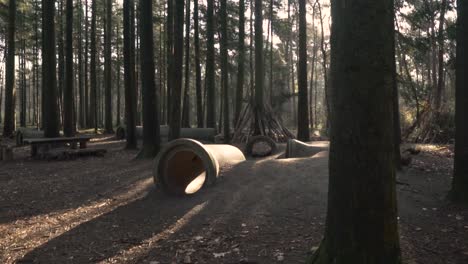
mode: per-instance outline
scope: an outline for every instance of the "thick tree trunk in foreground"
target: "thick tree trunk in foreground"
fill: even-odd
[[[255,93],[254,114],[254,135],[258,135],[261,134],[260,122],[260,114],[263,110],[263,88],[264,82],[263,47],[263,23],[262,4],[262,0],[255,0],[255,64]]]
[[[458,10],[457,49],[456,74],[456,118],[455,159],[455,166],[451,194],[452,200],[468,204],[468,118],[468,34],[468,1],[462,0],[458,0],[457,5]]]
[[[171,93],[171,113],[169,138],[172,140],[176,139],[180,137],[181,121],[181,102],[182,80],[183,52],[183,37],[184,15],[184,0],[175,0],[174,16],[174,66],[173,75],[169,77],[173,79],[173,85]]]
[[[112,108],[112,52],[111,48],[112,38],[112,0],[106,0],[106,6],[105,41],[105,78],[104,82],[105,86],[105,132],[110,134],[113,133]]]
[[[124,74],[125,96],[126,139],[126,149],[134,149],[137,147],[136,128],[136,99],[135,76],[135,57],[134,34],[133,26],[134,28],[134,4],[133,0],[124,0],[123,4],[124,46]]]
[[[207,38],[206,65],[205,78],[207,93],[206,108],[206,116],[207,114],[206,123],[207,128],[216,128],[215,105],[215,65],[214,35],[214,19],[213,14],[214,4],[214,0],[207,0],[207,20],[206,24]]]
[[[42,0],[42,30],[43,34],[42,47],[42,96],[44,137],[59,137],[59,121],[58,116],[57,93],[56,68],[55,30],[55,23],[54,19],[55,15],[55,0]]]
[[[6,67],[5,101],[4,116],[4,120],[3,137],[12,137],[15,130],[15,31],[16,9],[16,0],[10,0],[9,3],[7,42],[8,42],[7,48]]]
[[[65,47],[66,51],[65,58],[65,76],[64,99],[64,120],[63,124],[64,130],[64,135],[68,137],[72,137],[75,133],[74,116],[74,91],[74,83],[73,60],[73,0],[66,0],[66,40]]]
[[[157,105],[154,64],[154,53],[153,46],[154,46],[152,22],[153,17],[152,10],[152,1],[140,0],[140,24],[141,54],[140,52],[141,72],[143,113],[143,147],[139,156],[143,158],[153,158],[158,152],[160,147],[159,114],[154,110],[159,108]]]
[[[390,264],[401,263],[397,216],[397,206],[395,185],[393,107],[392,97],[393,93],[393,63],[394,21],[393,0],[384,0],[380,1],[366,0],[351,4],[336,0],[332,0],[332,37],[331,73],[332,85],[331,138],[329,171],[330,175],[327,218],[325,236],[319,248],[309,263],[346,264],[350,263],[371,264]]]
[[[299,60],[298,67],[298,87],[299,91],[298,106],[298,132],[297,136],[299,140],[304,141],[310,141],[309,122],[308,92],[307,85],[307,29],[306,12],[307,14],[306,5],[306,0],[299,0],[299,52],[298,56]]]

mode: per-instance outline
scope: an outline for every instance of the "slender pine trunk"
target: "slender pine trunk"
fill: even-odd
[[[215,65],[214,35],[214,19],[213,14],[214,4],[214,0],[207,0],[207,20],[206,24],[207,38],[207,47],[205,79],[206,85],[207,94],[206,107],[207,107],[206,112],[207,117],[206,122],[207,127],[212,128],[216,128],[215,108],[216,104],[215,97]]]
[[[237,61],[238,65],[237,80],[236,99],[234,121],[234,126],[236,127],[239,120],[242,109],[244,92],[244,75],[245,53],[245,0],[239,0],[239,29],[238,52],[238,59]]]
[[[196,89],[197,125],[200,129],[204,126],[203,107],[202,89],[201,78],[201,71],[200,54],[199,31],[199,21],[198,0],[194,0],[194,35],[195,57],[195,61],[196,83]]]
[[[299,88],[298,103],[298,132],[297,136],[299,140],[304,141],[310,141],[309,120],[308,93],[307,76],[307,32],[306,9],[306,0],[299,0],[299,49],[298,56],[299,60],[298,67],[298,84]]]
[[[104,82],[105,86],[105,132],[109,134],[113,133],[112,103],[112,45],[111,47],[112,39],[112,0],[106,0],[106,12],[104,41],[105,43],[105,78]]]
[[[73,12],[74,14],[73,0],[66,0],[66,37],[65,50],[66,48],[65,57],[65,86],[63,91],[64,93],[64,120],[63,124],[64,130],[64,135],[68,137],[72,137],[75,133],[74,116],[74,109],[73,111],[74,103],[74,92],[73,51]]]

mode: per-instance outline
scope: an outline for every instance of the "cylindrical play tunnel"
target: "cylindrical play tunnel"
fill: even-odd
[[[154,178],[155,184],[168,194],[181,195],[186,195],[195,193],[205,186],[209,186],[215,183],[222,168],[244,161],[245,157],[241,150],[231,145],[221,145],[209,144],[205,145],[197,141],[190,139],[177,139],[167,144],[160,152],[155,159],[154,172]]]
[[[213,128],[181,128],[181,138],[189,138],[202,141],[213,142],[217,131]],[[169,126],[165,125],[160,125],[160,134],[161,142],[167,142],[169,134]],[[126,138],[126,134],[125,127],[120,126],[116,130],[116,138],[121,140]],[[143,136],[143,126],[136,126],[136,137],[141,140]]]

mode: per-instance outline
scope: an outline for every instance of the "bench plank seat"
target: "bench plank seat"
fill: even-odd
[[[24,143],[31,144],[38,144],[45,143],[43,144],[52,143],[68,143],[73,142],[88,141],[93,137],[85,136],[82,136],[78,137],[67,137],[47,138],[36,138],[24,139]]]
[[[88,136],[80,136],[78,137],[68,137],[46,138],[38,138],[26,139],[25,138],[24,143],[32,145],[31,146],[31,156],[33,157],[37,156],[39,146],[43,146],[47,148],[47,152],[52,144],[70,143],[72,144],[72,148],[76,148],[76,143],[79,143],[80,149],[86,149],[87,147],[87,142],[91,140],[92,137]]]

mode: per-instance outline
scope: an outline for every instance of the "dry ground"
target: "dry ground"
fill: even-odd
[[[17,149],[14,162],[0,163],[0,263],[161,263],[303,263],[307,255],[318,245],[324,230],[327,195],[327,158],[275,160],[271,158],[247,161],[226,171],[216,185],[192,196],[181,198],[165,196],[152,185],[152,161],[133,161],[136,151],[123,151],[123,142],[103,138],[89,145],[103,147],[109,151],[104,158],[88,158],[71,161],[40,161],[27,159],[28,148]],[[398,193],[399,197],[401,241],[406,263],[468,263],[468,209],[449,204],[445,198],[450,185],[452,150],[445,146],[423,146],[423,152],[414,158],[412,165],[399,174]]]

